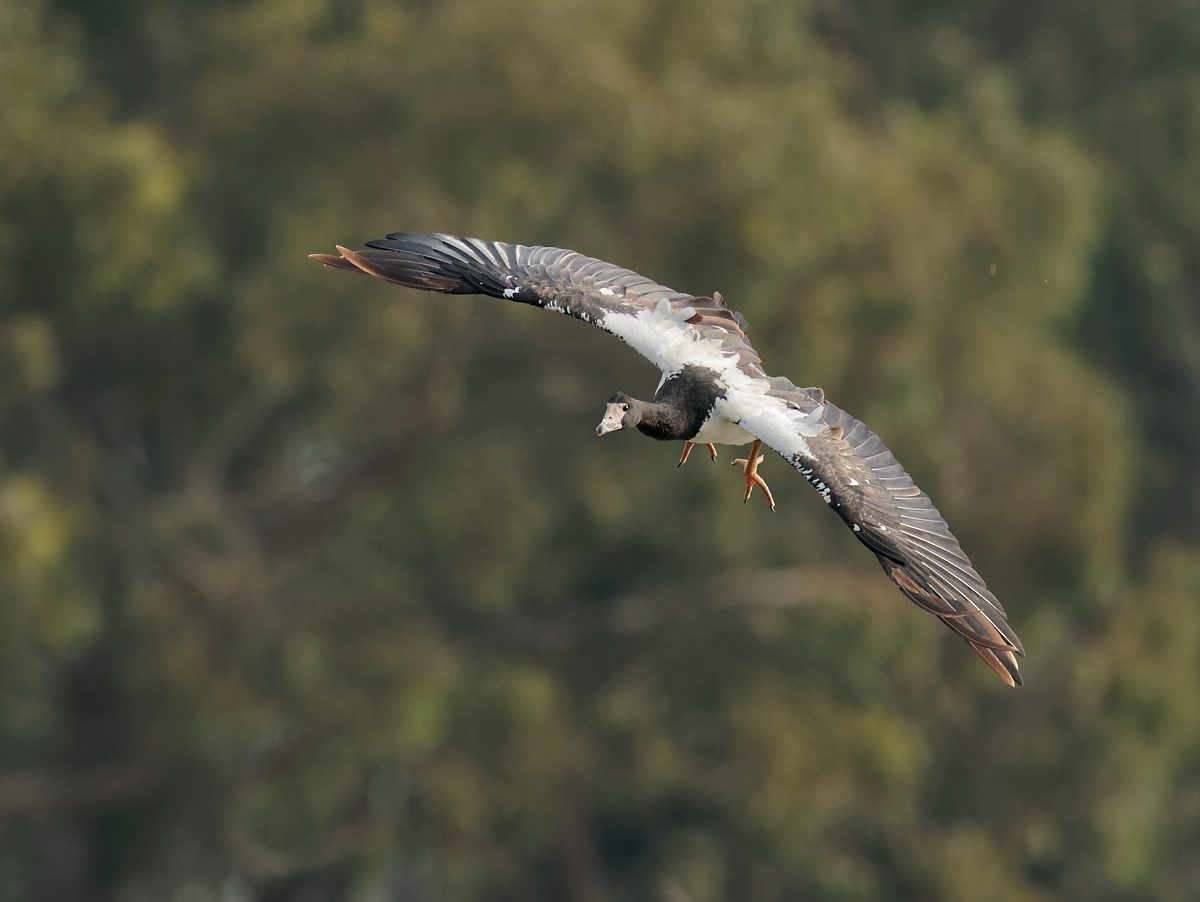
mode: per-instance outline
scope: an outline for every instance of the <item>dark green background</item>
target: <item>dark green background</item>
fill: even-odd
[[[360,900],[1187,900],[1200,886],[1200,146],[1200,4],[1186,0],[896,2],[592,0],[263,0],[259,2],[2,0],[0,15],[0,899],[205,902]],[[420,294],[318,268],[304,257],[402,228],[574,247],[695,293],[725,292],[772,371],[815,386],[873,426],[938,503],[1026,643],[1025,688],[1008,690],[950,633],[904,600],[813,491],[776,459],[765,464],[781,510],[739,503],[739,474],[700,455],[676,472],[678,447],[592,432],[611,393],[650,394],[655,370],[602,332],[516,305]]]

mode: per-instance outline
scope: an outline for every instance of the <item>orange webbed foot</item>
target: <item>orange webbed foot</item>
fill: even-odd
[[[681,467],[687,462],[692,450],[695,446],[695,443],[689,441],[684,443],[684,448],[677,467]],[[715,462],[718,458],[716,449],[714,443],[706,443],[711,459]]]
[[[747,458],[736,459],[732,461],[733,465],[741,465],[746,475],[746,488],[743,501],[747,502],[756,486],[762,490],[770,507],[774,511],[776,506],[773,496],[767,484],[757,472],[758,466],[764,461],[764,456],[759,453],[761,446],[761,441],[756,440],[752,446]]]

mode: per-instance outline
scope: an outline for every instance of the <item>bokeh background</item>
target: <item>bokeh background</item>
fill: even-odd
[[[283,902],[426,900],[1187,900],[1200,890],[1200,65],[1200,5],[1190,0],[867,0],[539,0],[223,0],[2,0],[0,37],[0,900]],[[743,312],[769,369],[814,386],[874,426],[937,502],[1025,640],[1024,689],[1008,690],[955,637],[904,600],[815,494],[779,462],[766,464],[781,510],[740,503],[738,474],[699,455],[677,472],[678,447],[592,432],[612,392],[651,393],[658,374],[620,343],[567,319],[482,299],[431,296],[316,267],[305,256],[403,228],[579,248],[698,294],[720,289]]]

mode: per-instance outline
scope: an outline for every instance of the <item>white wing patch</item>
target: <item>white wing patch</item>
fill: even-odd
[[[814,457],[804,437],[818,435],[825,427],[821,422],[822,406],[808,414],[791,407],[781,398],[769,395],[770,384],[764,379],[754,377],[739,369],[737,355],[725,350],[719,339],[707,338],[685,321],[695,315],[694,308],[675,309],[664,298],[651,310],[640,310],[636,314],[609,311],[598,325],[620,338],[656,365],[664,373],[661,384],[687,366],[700,366],[716,371],[727,395],[715,405],[713,413],[742,428],[785,456]]]
[[[607,312],[599,325],[624,341],[656,365],[667,378],[677,373],[686,365],[701,365],[722,373],[733,364],[717,340],[702,338],[699,332],[684,322],[696,313],[691,307],[676,311],[664,297],[653,310],[641,310],[636,313]]]
[[[778,453],[789,458],[798,456],[812,461],[814,456],[805,438],[821,434],[825,427],[821,420],[823,406],[807,414],[788,405],[783,399],[767,394],[768,385],[737,370],[737,378],[728,385],[727,405],[738,413],[740,425]]]

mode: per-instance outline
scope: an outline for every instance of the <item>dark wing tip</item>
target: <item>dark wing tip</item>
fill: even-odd
[[[352,270],[357,269],[352,263],[343,257],[329,254],[317,253],[307,255],[309,259],[331,268]]]
[[[1023,681],[1014,652],[1009,650],[1002,650],[994,649],[966,639],[967,643],[988,666],[1005,682],[1013,688],[1023,685]]]
[[[920,567],[915,568],[876,551],[877,556],[884,570],[905,596],[922,608],[936,615],[950,628],[960,635],[984,662],[1007,684],[1014,687],[1022,683],[1016,656],[1024,654],[1023,646],[999,609],[988,612],[986,603],[990,595],[979,594],[974,598],[950,585],[943,585],[941,592]]]
[[[381,278],[387,278],[384,274],[361,254],[340,245],[335,245],[335,247],[346,261],[354,268],[356,268],[370,275]]]

